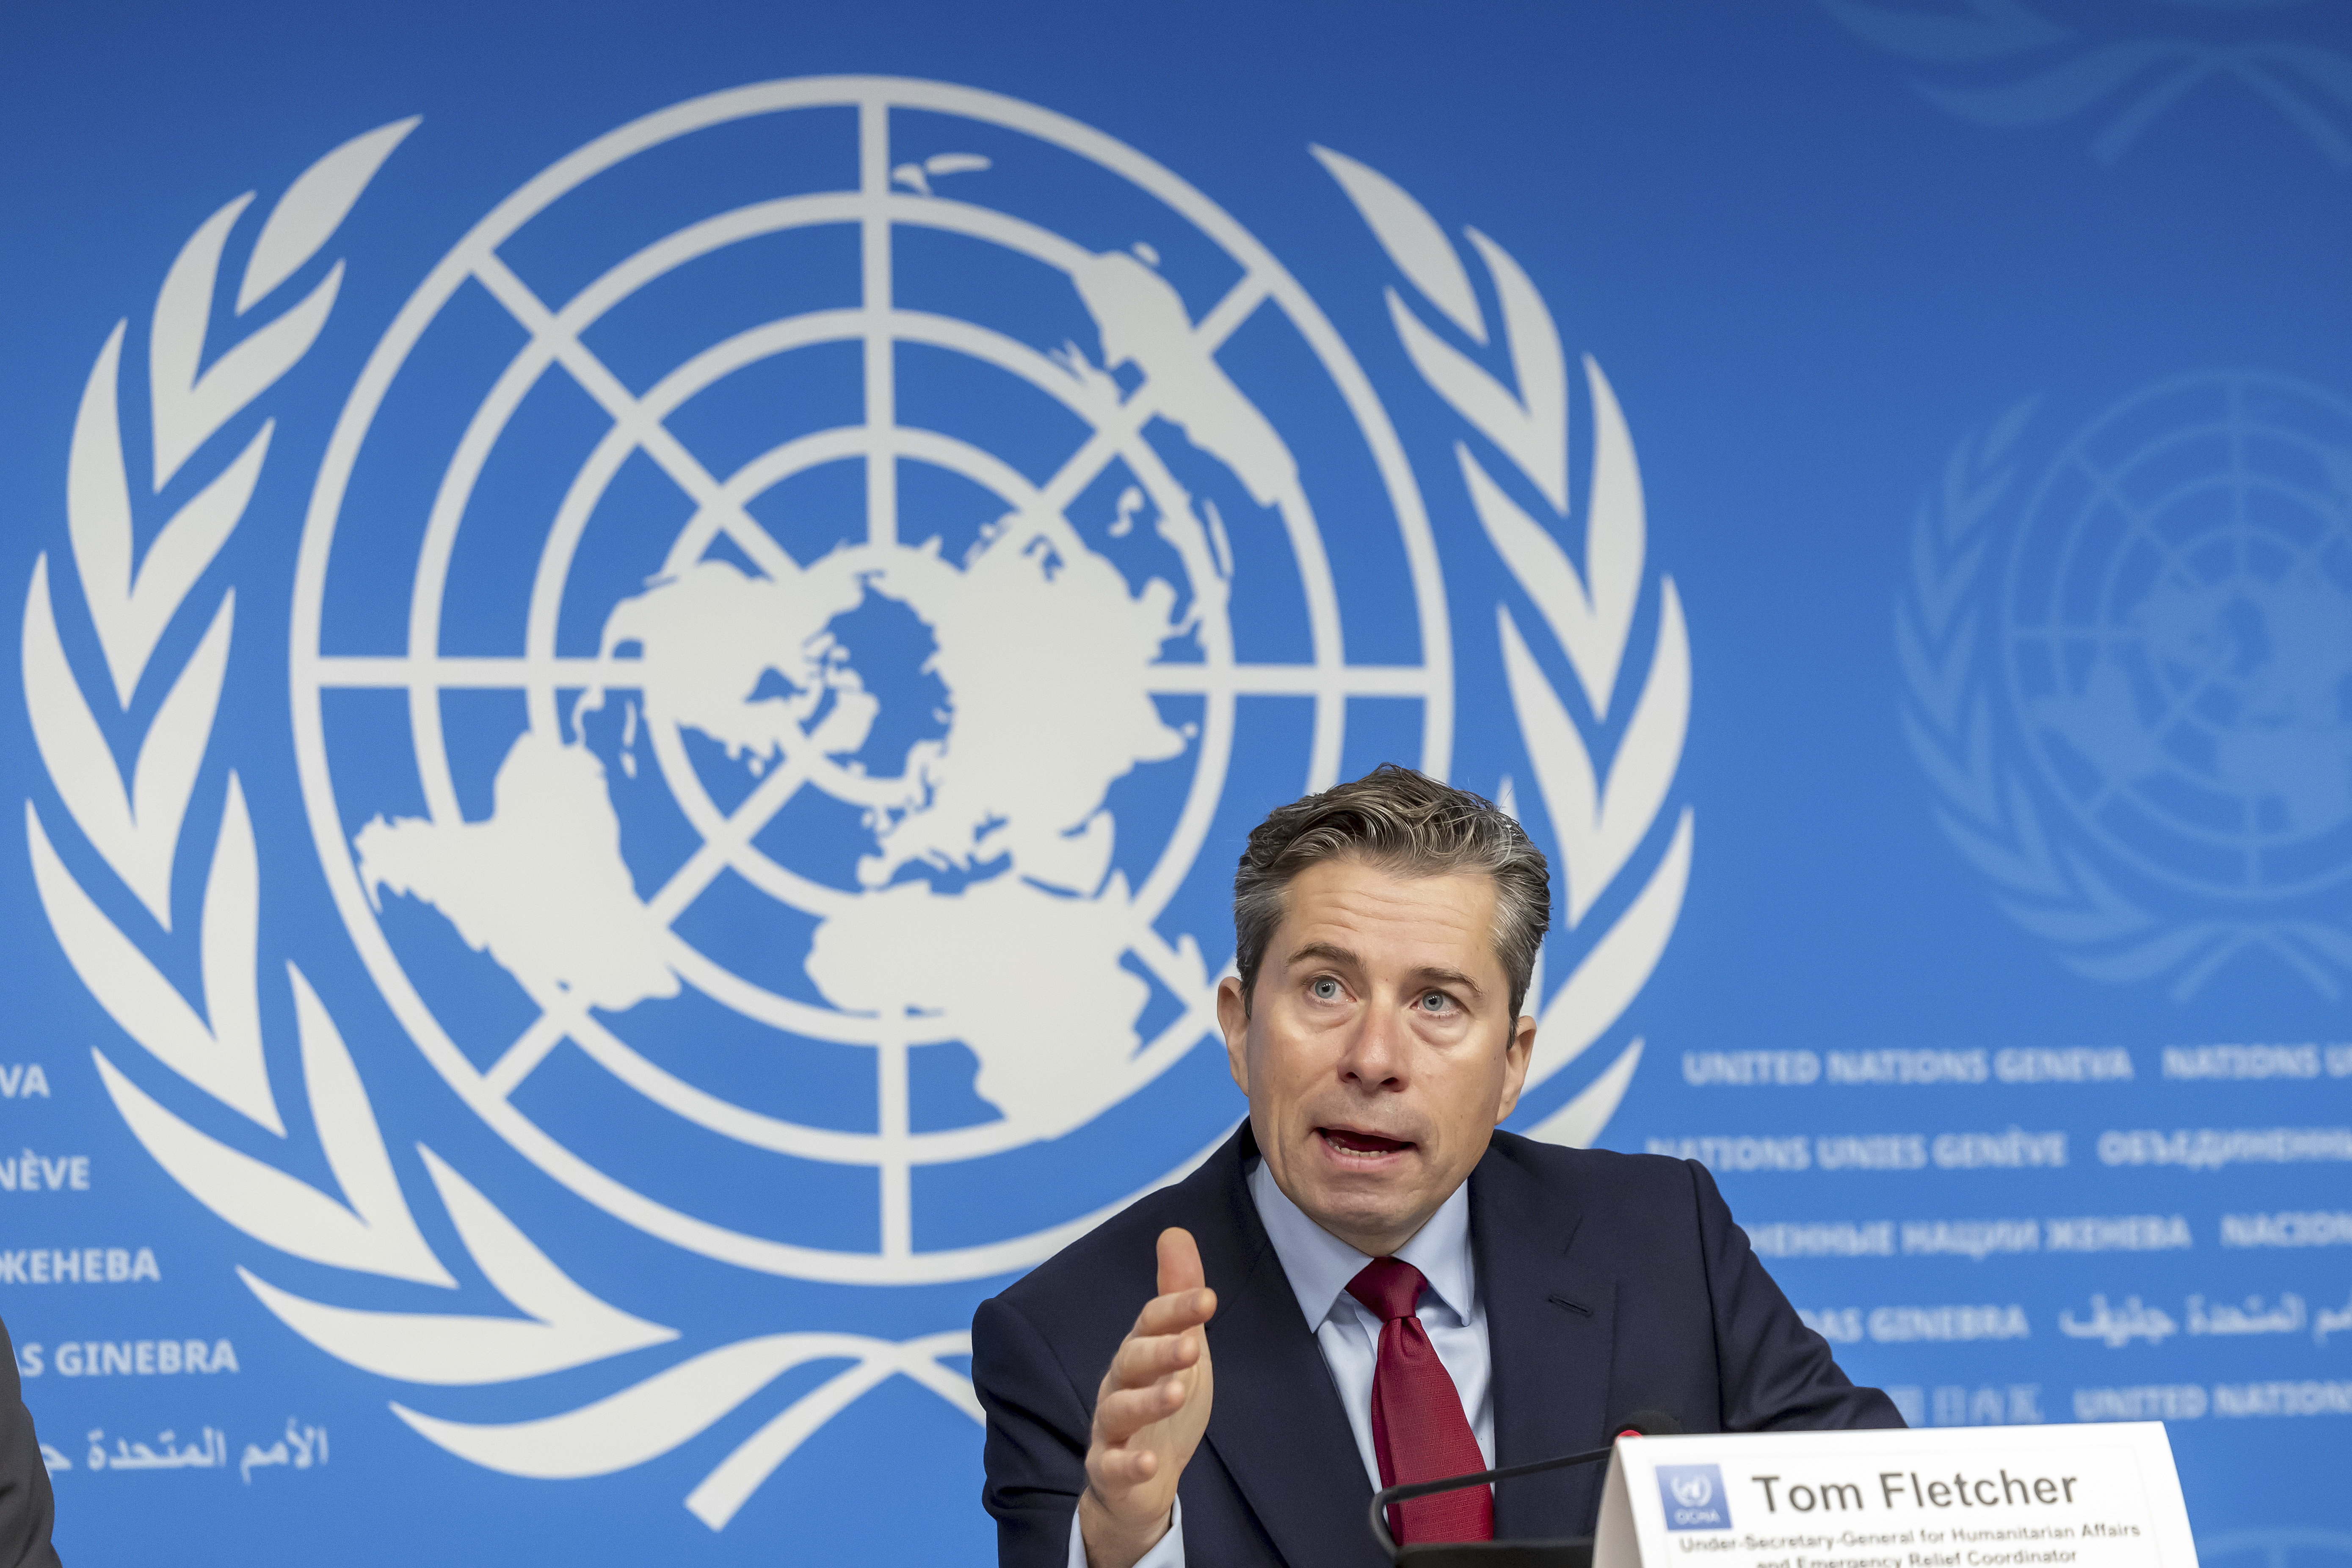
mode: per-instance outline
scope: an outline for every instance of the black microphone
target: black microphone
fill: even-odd
[[[1423,1496],[1609,1459],[1615,1450],[1613,1441],[1609,1447],[1442,1479],[1388,1488],[1374,1494],[1370,1511],[1372,1532],[1385,1553],[1402,1568],[1471,1568],[1475,1563],[1484,1568],[1535,1568],[1536,1563],[1559,1564],[1563,1568],[1589,1568],[1591,1546],[1590,1538],[1538,1542],[1427,1542],[1398,1547],[1387,1525],[1388,1507]],[[1632,1412],[1611,1426],[1616,1436],[1680,1435],[1685,1430],[1674,1415],[1644,1407]]]

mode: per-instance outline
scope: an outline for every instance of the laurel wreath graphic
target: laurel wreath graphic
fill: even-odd
[[[1990,522],[2017,475],[2012,452],[2033,411],[2030,401],[2011,408],[1980,434],[1967,437],[1949,455],[1941,479],[1919,503],[1912,526],[1910,574],[1895,611],[1896,646],[1907,692],[1901,714],[1909,745],[1937,793],[1937,822],[1954,846],[1997,886],[1999,907],[2018,925],[2054,944],[2066,965],[2089,978],[2122,984],[2179,971],[2169,994],[2185,1001],[2239,952],[2260,947],[2277,954],[2332,1000],[2339,992],[2330,963],[2352,969],[2352,933],[2309,921],[2165,922],[2114,887],[2084,858],[2049,838],[2032,796],[2017,774],[1998,763],[1992,701],[1981,687],[1980,622],[1974,592],[1991,547]]]
[[[37,802],[26,802],[26,844],[42,907],[75,973],[126,1035],[182,1082],[283,1141],[260,1024],[259,866],[250,815],[232,768],[196,916],[199,1007],[167,978],[149,950],[174,939],[173,873],[222,696],[234,626],[235,590],[225,590],[194,649],[171,671],[152,658],[243,517],[267,461],[275,424],[268,422],[134,554],[132,471],[121,433],[123,321],[108,336],[85,384],[68,452],[69,579],[37,560],[23,616],[23,680],[35,743],[67,816],[156,928],[128,933],[65,864]],[[967,1375],[950,1363],[971,1352],[968,1332],[893,1342],[856,1334],[788,1331],[711,1348],[582,1407],[514,1424],[459,1424],[393,1402],[391,1410],[428,1440],[477,1465],[517,1476],[572,1479],[641,1466],[689,1442],[795,1366],[839,1361],[845,1367],[783,1408],[707,1473],[684,1501],[711,1530],[721,1530],[801,1444],[868,1390],[902,1374],[982,1420]],[[459,1282],[422,1235],[341,1031],[299,967],[289,963],[301,1085],[335,1192],[322,1191],[174,1112],[100,1048],[92,1058],[111,1102],[151,1156],[199,1202],[245,1235],[304,1261],[454,1290]],[[304,1299],[240,1266],[238,1276],[273,1314],[317,1348],[370,1373],[433,1388],[513,1383],[677,1342],[678,1331],[627,1313],[579,1286],[460,1173],[421,1142],[416,1156],[474,1267],[516,1315],[362,1310]],[[1689,710],[1688,640],[1671,578],[1660,578],[1657,641],[1622,740],[1604,774],[1505,603],[1496,619],[1513,701],[1564,869],[1571,931],[1608,897],[1644,844],[1676,771]],[[1596,721],[1616,702],[1642,584],[1646,530],[1630,437],[1598,365],[1585,363],[1597,427],[1583,574],[1463,442],[1455,453],[1475,512],[1573,670]],[[221,261],[250,192],[200,225],[173,262],[149,322],[150,489],[157,494],[308,354],[333,310],[343,265],[205,366]],[[1559,335],[1542,299],[1507,251],[1468,231],[1496,288],[1517,389],[1497,381],[1388,293],[1399,336],[1429,384],[1565,520],[1568,392]],[[1693,816],[1687,806],[1642,885],[1544,1006],[1536,1082],[1564,1068],[1609,1031],[1654,969],[1675,923],[1688,875]],[[245,318],[317,258],[415,120],[412,117],[352,138],[303,172],[264,220],[238,284],[234,313]],[[1467,273],[1428,213],[1376,172],[1318,148],[1399,269],[1467,337],[1483,346],[1486,330]],[[1643,1050],[1639,1038],[1535,1132],[1559,1142],[1590,1143],[1622,1100]],[[114,694],[105,716],[66,655],[57,596],[69,585],[95,632]],[[114,746],[158,684],[164,691],[136,737],[127,785]]]
[[[1605,899],[1650,838],[1677,772],[1690,717],[1691,665],[1686,626],[1672,576],[1659,574],[1657,626],[1645,676],[1606,772],[1598,768],[1585,732],[1531,650],[1508,602],[1497,602],[1495,616],[1508,689],[1565,883],[1567,928],[1574,932]],[[1454,448],[1468,498],[1484,531],[1567,659],[1595,724],[1604,722],[1620,696],[1645,571],[1646,516],[1632,437],[1606,376],[1589,355],[1582,363],[1593,413],[1593,469],[1587,498],[1582,574],[1549,529],[1514,500],[1465,441]],[[1560,335],[1543,297],[1510,253],[1475,227],[1464,231],[1492,283],[1515,386],[1499,380],[1421,318],[1393,287],[1385,297],[1400,344],[1428,385],[1508,462],[1564,525],[1569,518],[1569,388]],[[1654,971],[1677,921],[1691,867],[1695,813],[1687,805],[1638,891],[1580,956],[1548,1004],[1541,954],[1529,993],[1540,1008],[1530,1088],[1567,1068],[1612,1029]],[[1482,349],[1490,341],[1485,315],[1463,258],[1429,211],[1392,181],[1360,162],[1320,146],[1311,150],[1340,185],[1399,271],[1462,337]],[[1644,1045],[1637,1037],[1587,1086],[1529,1131],[1537,1138],[1582,1147],[1594,1142],[1628,1089]],[[1517,805],[1507,776],[1496,795],[1507,810]]]
[[[2149,37],[2084,47],[2074,30],[2050,19],[2020,0],[1964,0],[1962,6],[1926,9],[1873,0],[1821,0],[1825,9],[1849,31],[1884,51],[1926,65],[1971,68],[1998,62],[2026,73],[2000,81],[1912,83],[1923,98],[1958,117],[2000,128],[2056,123],[2112,100],[2121,100],[2092,141],[2091,153],[2102,163],[2116,163],[2166,111],[2209,82],[2233,82],[2278,111],[2338,168],[2352,168],[2352,56],[2284,37],[2219,45],[2179,37]]]
[[[121,434],[119,370],[128,321],[116,324],[89,374],[70,443],[68,499],[72,578],[104,654],[117,716],[103,721],[63,649],[47,554],[33,572],[22,628],[25,694],[37,750],[68,817],[167,938],[173,934],[172,873],[223,690],[234,621],[234,590],[226,591],[194,651],[177,669],[139,740],[127,789],[110,742],[150,679],[152,655],[243,516],[267,460],[271,422],[161,528],[134,570],[131,469]],[[512,1474],[559,1479],[604,1474],[647,1462],[696,1436],[790,1369],[814,1362],[849,1363],[738,1445],[687,1497],[687,1507],[718,1531],[801,1443],[867,1390],[901,1374],[981,1419],[968,1379],[947,1363],[970,1352],[968,1333],[944,1333],[898,1342],[847,1333],[769,1334],[706,1352],[587,1406],[519,1425],[468,1426],[391,1405],[419,1434],[474,1463]],[[328,1011],[298,967],[287,965],[310,1119],[340,1198],[242,1152],[168,1109],[101,1050],[91,1053],[110,1100],[150,1155],[197,1200],[243,1233],[304,1261],[454,1289],[458,1284],[417,1227],[352,1057]],[[95,999],[158,1064],[274,1136],[287,1136],[267,1070],[258,998],[259,864],[238,775],[232,769],[197,917],[203,1007],[193,1005],[64,865],[36,803],[26,802],[26,837],[39,899],[70,964]],[[458,1173],[422,1143],[416,1152],[473,1264],[520,1317],[358,1310],[304,1300],[240,1267],[247,1287],[295,1332],[341,1361],[386,1377],[436,1387],[517,1382],[677,1340],[677,1331],[625,1313],[580,1287]],[[223,251],[252,193],[223,205],[190,237],[169,270],[151,320],[149,346],[152,489],[157,492],[309,353],[332,310],[343,267],[201,370]],[[235,301],[243,317],[316,257],[416,119],[357,136],[314,163],[278,199],[256,240]]]

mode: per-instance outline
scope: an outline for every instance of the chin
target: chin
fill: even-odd
[[[1394,1227],[1408,1209],[1399,1194],[1384,1187],[1375,1191],[1362,1179],[1330,1184],[1309,1192],[1300,1207],[1326,1229],[1385,1232]]]

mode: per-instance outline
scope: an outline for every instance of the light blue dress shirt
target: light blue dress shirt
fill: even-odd
[[[1347,1291],[1348,1283],[1372,1259],[1318,1226],[1283,1193],[1262,1160],[1248,1176],[1249,1190],[1264,1227],[1338,1388],[1371,1489],[1381,1487],[1370,1411],[1381,1321]],[[1416,1312],[1459,1394],[1486,1467],[1494,1467],[1491,1359],[1484,1305],[1478,1299],[1470,1240],[1466,1181],[1394,1256],[1416,1268],[1428,1282]],[[1170,1530],[1135,1568],[1185,1568],[1181,1500],[1175,1506]],[[1074,1511],[1068,1568],[1088,1568],[1080,1530]]]

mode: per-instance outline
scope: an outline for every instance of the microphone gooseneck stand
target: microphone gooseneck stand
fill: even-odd
[[[1541,1542],[1431,1542],[1397,1545],[1387,1524],[1387,1510],[1391,1505],[1453,1489],[1503,1481],[1548,1471],[1607,1460],[1614,1453],[1614,1446],[1461,1476],[1389,1488],[1375,1493],[1370,1508],[1370,1527],[1377,1542],[1398,1568],[1590,1568],[1593,1542],[1590,1537]],[[1641,1410],[1620,1424],[1619,1436],[1674,1435],[1684,1431],[1677,1419],[1658,1412]]]

